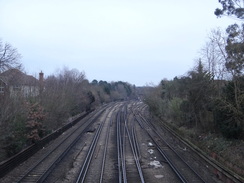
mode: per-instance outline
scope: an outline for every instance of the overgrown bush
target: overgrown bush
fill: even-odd
[[[237,78],[234,78],[234,80],[230,81],[224,86],[221,98],[216,99],[216,106],[214,111],[215,121],[224,137],[229,138],[242,138],[243,136],[244,113],[244,92],[243,94],[244,86],[244,78],[242,77]]]
[[[183,112],[181,110],[181,105],[183,101],[182,99],[176,97],[171,100],[169,102],[168,106],[169,110],[168,117],[172,118],[172,119],[174,122],[175,123],[179,126],[183,125],[183,122],[182,118]]]

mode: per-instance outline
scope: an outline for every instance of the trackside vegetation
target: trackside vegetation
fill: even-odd
[[[158,116],[161,120],[169,125],[180,134],[188,139],[215,158],[218,156],[223,160],[231,162],[230,168],[237,167],[232,170],[243,175],[242,171],[244,167],[243,160],[243,155],[244,147],[243,143],[244,137],[244,47],[244,23],[239,24],[237,23],[227,27],[225,31],[216,28],[210,32],[206,43],[199,52],[199,59],[196,59],[195,66],[182,76],[178,76],[171,80],[163,79],[158,86],[150,87],[150,92],[146,92],[145,102],[149,105],[151,112]],[[241,23],[244,18],[244,12],[243,1],[235,0],[227,1],[221,0],[222,9],[216,9],[215,15],[219,17],[224,16],[228,16],[235,17]]]
[[[66,124],[75,116],[89,111],[99,106],[109,102],[127,100],[135,97],[135,87],[128,83],[120,81],[118,82],[95,81],[89,82],[86,78],[84,73],[74,69],[63,68],[63,70],[51,75],[45,77],[38,95],[28,96],[23,95],[21,88],[13,97],[7,93],[5,93],[0,95],[0,157],[0,161],[1,161],[17,153],[27,146],[37,142],[46,135]],[[8,69],[7,67],[3,72]]]

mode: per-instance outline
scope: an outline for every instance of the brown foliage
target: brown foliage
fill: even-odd
[[[42,123],[45,118],[45,114],[44,109],[39,105],[41,104],[36,103],[32,104],[28,103],[26,103],[28,110],[28,114],[26,124],[27,135],[26,133],[27,138],[30,143],[34,143],[39,140],[40,140],[43,135],[44,135],[44,130],[43,125]]]

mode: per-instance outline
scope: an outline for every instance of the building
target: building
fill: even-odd
[[[10,69],[0,74],[0,95],[8,95],[12,97],[16,96],[20,96],[29,97],[38,96],[43,89],[43,82],[44,82],[43,78],[43,74],[42,71],[39,75],[39,80],[34,77],[30,75],[26,75],[26,74],[17,69]]]

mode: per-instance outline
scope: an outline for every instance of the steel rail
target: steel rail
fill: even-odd
[[[119,183],[127,183],[126,165],[125,160],[125,136],[126,134],[125,125],[123,125],[123,121],[124,113],[123,114],[120,110],[117,114],[116,120],[117,122],[117,137],[116,135],[117,140],[117,144],[118,162],[118,167],[119,179]],[[122,125],[124,127],[121,129]]]
[[[136,137],[135,124],[135,119],[133,119],[132,128],[133,133],[131,134],[134,136],[132,136],[134,144],[134,146],[137,148],[135,148],[138,155],[139,160],[141,157],[141,155],[138,141]]]
[[[157,143],[149,132],[148,131],[148,135],[149,135],[156,146],[160,153],[164,158],[167,162],[178,177],[183,183],[187,183],[188,182],[184,176],[182,174],[176,167],[172,161],[160,147],[158,143]]]
[[[160,146],[157,141],[154,140],[153,136],[149,133],[148,129],[149,129],[153,130],[154,134],[156,134],[167,146],[168,147],[173,151],[176,155],[193,173],[197,177],[202,181],[200,182],[205,182],[198,173],[194,170],[192,168],[185,160],[183,160],[181,156],[169,145],[157,131],[154,127],[152,129],[151,127],[148,123],[146,119],[139,113],[138,113],[140,118],[143,119],[141,120],[137,118],[136,119],[139,124],[140,122],[144,129],[151,138],[155,144],[157,148],[161,154],[165,159],[168,163],[179,179],[183,182],[188,182],[184,176],[182,174],[177,168],[174,164],[173,162],[165,152],[160,147]],[[143,121],[145,123],[142,123],[142,121]]]
[[[103,155],[102,167],[101,169],[100,178],[99,182],[102,183],[103,181],[103,177],[105,166],[106,157],[108,145],[108,143],[110,135],[111,127],[113,119],[113,114],[110,119],[110,123],[108,129],[109,127],[107,134],[106,133],[105,147]]]
[[[141,182],[144,183],[145,181],[144,179],[142,170],[140,165],[139,158],[138,149],[137,151],[138,143],[136,146],[135,135],[133,129],[132,129],[130,134],[128,126],[127,124],[127,120],[125,123],[126,130],[128,135],[128,137],[132,151],[133,155],[136,165],[138,173],[140,177]]]
[[[120,112],[119,120],[120,130],[121,130],[119,138],[121,139],[121,158],[122,168],[122,172],[123,182],[126,183],[127,181],[126,167],[125,156],[125,139],[126,135],[125,126],[123,122],[124,112],[122,112],[121,114]],[[122,130],[121,128],[122,125]]]
[[[122,143],[122,158],[123,174],[123,182],[126,183],[127,183],[127,179],[126,166],[125,150],[126,140],[126,128],[125,124],[126,114],[126,109],[124,105],[124,107],[125,111],[123,112],[122,113],[120,121],[120,124],[123,125],[122,132],[123,134],[121,138],[122,140],[123,138]]]
[[[140,116],[144,121],[147,125],[149,127],[154,131],[167,146],[179,157],[182,161],[183,162],[187,165],[188,169],[189,167],[191,171],[203,182],[205,182],[199,174],[185,161],[177,151],[176,152],[174,148],[172,148],[172,147],[169,143],[165,141],[165,139],[160,135],[162,134],[159,134],[157,130],[156,130],[154,126],[148,124],[150,123],[144,118],[143,117],[141,114],[139,114]],[[152,126],[153,128],[150,127]]]
[[[68,146],[65,151],[55,158],[54,162],[52,163],[41,172],[41,174],[39,171],[39,176],[35,174],[34,176],[31,176],[31,172],[33,172],[34,174],[35,169],[44,161],[55,151],[60,147],[63,143],[71,138],[72,135],[79,130],[84,127],[85,124],[89,125],[88,126],[87,125],[83,131],[75,138],[72,144],[73,145],[78,141],[81,136],[82,133],[90,127],[90,126],[95,120],[103,111],[102,109],[97,115],[92,117],[85,123],[84,123],[74,130],[74,132],[70,134],[54,147],[51,151],[46,154],[29,169],[25,173],[23,176],[21,176],[17,182],[24,182],[26,178],[27,179],[35,179],[35,182],[41,182],[45,180],[51,172],[52,170],[55,166],[68,152],[71,148],[71,146]]]
[[[164,152],[159,146],[159,145],[154,139],[152,136],[145,127],[140,120],[137,119],[137,122],[140,123],[142,123],[140,124],[144,127],[143,128],[147,133],[156,146],[156,147],[160,153],[162,155],[169,165],[174,172],[181,181],[181,182],[186,183],[187,183],[187,180],[186,179],[174,165],[171,160]]]
[[[119,183],[122,183],[122,168],[121,157],[122,159],[121,154],[122,154],[121,149],[122,145],[121,141],[120,128],[120,122],[119,118],[120,112],[118,112],[116,117],[117,125],[116,130],[117,128],[117,137],[116,135],[117,143],[117,151],[118,167],[119,179]]]
[[[92,110],[80,115],[76,116],[72,121],[68,123],[51,133],[44,137],[36,143],[31,145],[24,149],[23,150],[7,160],[2,162],[0,162],[0,178],[1,178],[16,167],[20,164],[28,159],[41,149],[47,144],[51,141],[56,139],[58,137],[64,132],[69,129],[83,119],[94,110]]]
[[[84,182],[86,177],[87,172],[91,162],[93,156],[97,145],[98,141],[99,138],[104,124],[106,120],[105,120],[99,125],[98,129],[97,129],[90,146],[84,162],[83,163],[82,167],[78,176],[76,180],[76,183]]]

